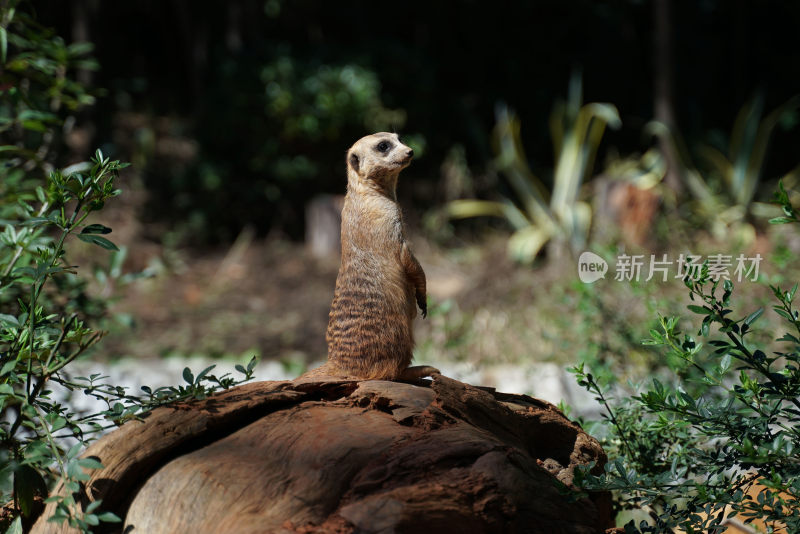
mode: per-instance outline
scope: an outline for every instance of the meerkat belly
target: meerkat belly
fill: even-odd
[[[413,346],[409,301],[413,306],[413,290],[409,285],[399,263],[382,261],[379,257],[369,261],[362,258],[350,265],[345,264],[339,274],[330,315],[327,337],[330,358],[340,369],[361,375],[368,370],[378,378],[381,374],[391,376],[409,365]]]

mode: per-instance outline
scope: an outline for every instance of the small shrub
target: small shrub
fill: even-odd
[[[635,396],[625,396],[580,365],[573,369],[580,384],[596,395],[607,414],[597,431],[604,434],[604,445],[612,459],[600,477],[583,472],[579,479],[584,489],[613,491],[619,509],[645,509],[650,519],[626,523],[624,532],[724,532],[726,520],[735,516],[747,523],[759,519],[769,532],[800,532],[800,398],[800,314],[794,304],[798,284],[788,289],[770,286],[775,299],[774,312],[783,319],[787,331],[777,341],[787,348],[769,355],[752,341],[754,326],[763,312],[761,308],[737,314],[732,305],[734,287],[730,281],[712,280],[705,265],[697,279],[684,280],[693,303],[688,309],[702,317],[697,337],[679,331],[677,317],[660,318],[660,329],[654,329],[645,344],[663,348],[668,356],[681,363],[668,381],[654,378],[648,387],[640,387]],[[774,219],[774,223],[797,222],[796,214],[782,185],[776,198],[786,217]]]
[[[84,44],[66,46],[62,39],[40,26],[12,0],[0,7],[0,78],[5,89],[0,90],[0,296],[0,503],[7,503],[0,511],[0,528],[9,533],[19,533],[39,515],[45,502],[56,502],[56,512],[50,520],[65,522],[85,533],[100,522],[120,521],[113,513],[102,510],[102,502],[94,502],[82,510],[74,500],[90,470],[102,467],[97,460],[79,457],[82,450],[98,433],[141,415],[144,411],[178,399],[203,398],[219,387],[227,388],[251,378],[256,361],[236,368],[243,378],[212,375],[213,365],[195,376],[188,368],[184,372],[185,385],[155,389],[143,387],[143,394],[137,396],[99,376],[70,378],[69,364],[92,348],[104,334],[92,327],[92,322],[105,313],[105,302],[85,295],[86,282],[69,261],[67,246],[76,239],[110,251],[118,248],[108,237],[112,229],[91,221],[118,192],[113,184],[124,164],[96,152],[90,162],[57,169],[58,138],[68,114],[92,100],[85,88],[70,78],[75,68],[93,65],[85,56],[92,46]],[[96,413],[78,413],[57,398],[54,385],[103,400],[106,409]],[[58,482],[67,490],[61,495],[48,495]]]

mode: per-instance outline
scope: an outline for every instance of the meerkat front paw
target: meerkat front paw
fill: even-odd
[[[427,305],[426,298],[423,296],[418,295],[416,301],[417,299],[417,304],[421,311],[421,314],[423,318],[427,318]]]

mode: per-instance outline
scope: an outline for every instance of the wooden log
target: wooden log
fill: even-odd
[[[503,394],[441,377],[416,384],[381,381],[327,381],[263,382],[240,386],[204,400],[156,409],[143,421],[132,421],[90,446],[85,455],[99,458],[105,467],[92,473],[85,492],[84,504],[103,498],[103,510],[111,510],[124,519],[124,525],[103,524],[95,532],[158,533],[320,533],[459,532],[603,533],[611,524],[610,498],[604,493],[575,500],[567,496],[576,466],[596,462],[595,470],[601,469],[607,458],[597,442],[550,404],[526,396]],[[50,506],[33,527],[32,533],[68,533],[68,527],[45,522]]]

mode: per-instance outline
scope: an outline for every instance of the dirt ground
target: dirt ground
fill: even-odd
[[[111,299],[110,317],[105,326],[108,331],[95,356],[101,358],[183,356],[241,357],[256,354],[262,358],[308,363],[324,359],[326,354],[325,331],[339,263],[338,254],[316,258],[304,244],[273,237],[258,237],[246,228],[231,245],[209,249],[167,248],[155,238],[164,229],[149,227],[140,221],[136,212],[143,199],[135,190],[120,197],[102,213],[102,223],[113,228],[110,238],[126,252],[118,273],[92,286],[92,292]],[[418,323],[418,339],[423,340],[435,330],[437,304],[444,303],[471,311],[509,298],[526,300],[543,273],[517,267],[506,256],[503,235],[479,245],[466,245],[454,251],[435,246],[424,237],[416,234],[411,243],[427,274],[431,317]],[[75,243],[77,263],[94,271],[112,262],[105,251]]]
[[[102,352],[108,357],[148,357],[178,354],[240,355],[249,351],[260,354],[263,359],[296,359],[312,361],[324,358],[326,353],[325,332],[339,264],[338,256],[315,258],[303,244],[253,238],[244,233],[231,247],[218,249],[173,253],[168,261],[158,247],[129,245],[128,254],[134,259],[126,262],[125,272],[147,271],[150,275],[116,286],[110,331],[102,343]],[[462,259],[449,258],[416,238],[417,254],[427,273],[431,303],[453,301],[463,308],[481,307],[493,292],[492,302],[515,285],[522,286],[533,281],[506,259],[503,243],[497,242],[493,256],[501,258],[488,269],[482,268],[476,253],[465,252]],[[421,337],[426,326],[422,320],[418,327]]]

